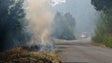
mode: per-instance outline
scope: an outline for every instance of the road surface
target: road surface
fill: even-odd
[[[112,49],[110,48],[103,48],[99,46],[92,45],[90,42],[91,41],[83,40],[77,40],[75,41],[69,41],[71,42],[67,41],[62,41],[58,43],[57,44],[56,46],[58,51],[63,63],[112,63]]]

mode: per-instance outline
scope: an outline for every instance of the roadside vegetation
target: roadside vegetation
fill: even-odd
[[[103,1],[99,0],[92,0],[92,3],[95,7],[97,11],[101,11],[98,13],[100,13],[100,17],[98,19],[97,23],[96,23],[95,36],[92,37],[94,38],[92,38],[94,42],[103,44],[108,47],[112,47],[112,0],[101,0]]]
[[[60,59],[55,51],[31,51],[24,47],[17,47],[15,48],[14,48],[5,52],[1,53],[0,54],[0,63],[61,63]]]

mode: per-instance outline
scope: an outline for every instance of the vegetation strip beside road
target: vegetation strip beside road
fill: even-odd
[[[30,51],[26,49],[23,47],[19,47],[12,49],[2,53],[0,53],[0,63],[60,63],[61,62],[59,57],[55,51]]]

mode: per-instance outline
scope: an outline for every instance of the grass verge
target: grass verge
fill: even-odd
[[[5,52],[1,53],[0,54],[0,63],[61,63],[60,59],[56,52],[54,51],[30,51],[23,47],[16,47],[18,48],[14,48]]]

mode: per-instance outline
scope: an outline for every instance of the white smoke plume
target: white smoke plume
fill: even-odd
[[[50,27],[49,27],[53,18],[53,15],[49,4],[50,0],[26,0],[24,3],[25,12],[26,14],[26,18],[28,21],[28,26],[26,27],[27,31],[31,32],[33,35],[31,42],[35,43],[39,43],[39,42],[43,44],[47,44],[45,43],[50,41],[47,41],[48,37],[50,33]]]

